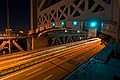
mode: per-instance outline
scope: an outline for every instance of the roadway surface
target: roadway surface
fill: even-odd
[[[43,50],[39,52],[39,50],[30,52],[25,52],[21,54],[9,55],[8,57],[4,56],[0,58],[0,65],[1,75],[0,80],[58,80],[60,79],[69,73],[73,70],[78,66],[86,61],[91,57],[94,55],[104,47],[103,45],[100,45],[100,39],[95,39],[93,42],[93,40],[89,42],[90,41],[86,41],[78,42],[73,44],[73,43],[66,46],[66,45],[61,46]],[[10,74],[4,74],[8,72]]]

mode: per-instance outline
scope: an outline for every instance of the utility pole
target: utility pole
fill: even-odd
[[[6,35],[10,36],[10,31],[11,31],[9,23],[9,0],[7,0],[7,26],[6,31]],[[8,42],[9,48],[9,54],[11,54],[11,40],[9,38]]]
[[[10,30],[9,19],[9,0],[7,0],[7,24],[6,31],[6,35],[10,35],[10,32],[11,28]]]
[[[30,0],[30,28],[32,32],[33,33],[34,33],[33,22],[33,0]],[[32,35],[32,43],[31,47],[32,45],[32,50],[34,50],[35,40],[34,39],[34,35]]]
[[[7,0],[7,29],[10,29],[9,20],[9,0]]]
[[[30,29],[33,30],[33,0],[30,0]]]

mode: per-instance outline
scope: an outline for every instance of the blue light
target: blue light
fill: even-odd
[[[63,20],[61,23],[62,26],[65,26],[65,22]]]
[[[104,27],[104,23],[102,21],[101,25],[102,29]]]
[[[90,27],[93,28],[97,27],[97,22],[95,21],[90,23]]]
[[[74,26],[77,26],[78,24],[77,20],[76,22],[75,20],[73,23]]]
[[[78,21],[73,21],[72,24],[72,26],[75,26],[73,27],[78,26]]]

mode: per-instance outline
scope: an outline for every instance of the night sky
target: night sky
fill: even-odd
[[[29,21],[30,17],[30,12],[29,14],[30,10],[30,0],[9,0],[9,7],[10,15],[9,13],[10,17],[10,28],[14,31],[18,31],[18,30],[23,28],[25,30],[23,31],[28,31],[29,29],[29,27],[30,23],[29,25],[30,19]],[[6,9],[7,5],[7,0],[0,0],[0,31],[1,31],[5,30],[6,26],[6,21],[7,7]]]

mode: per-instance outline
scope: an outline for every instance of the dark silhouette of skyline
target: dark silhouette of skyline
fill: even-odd
[[[17,31],[22,28],[25,30],[23,31],[28,31],[29,29],[30,24],[29,24],[30,22],[29,18],[30,20],[30,0],[8,0],[9,2],[9,13],[10,17],[9,15],[10,19],[10,27],[13,31]],[[7,13],[7,0],[0,0],[0,31],[4,31],[6,27],[7,19],[6,21]]]

